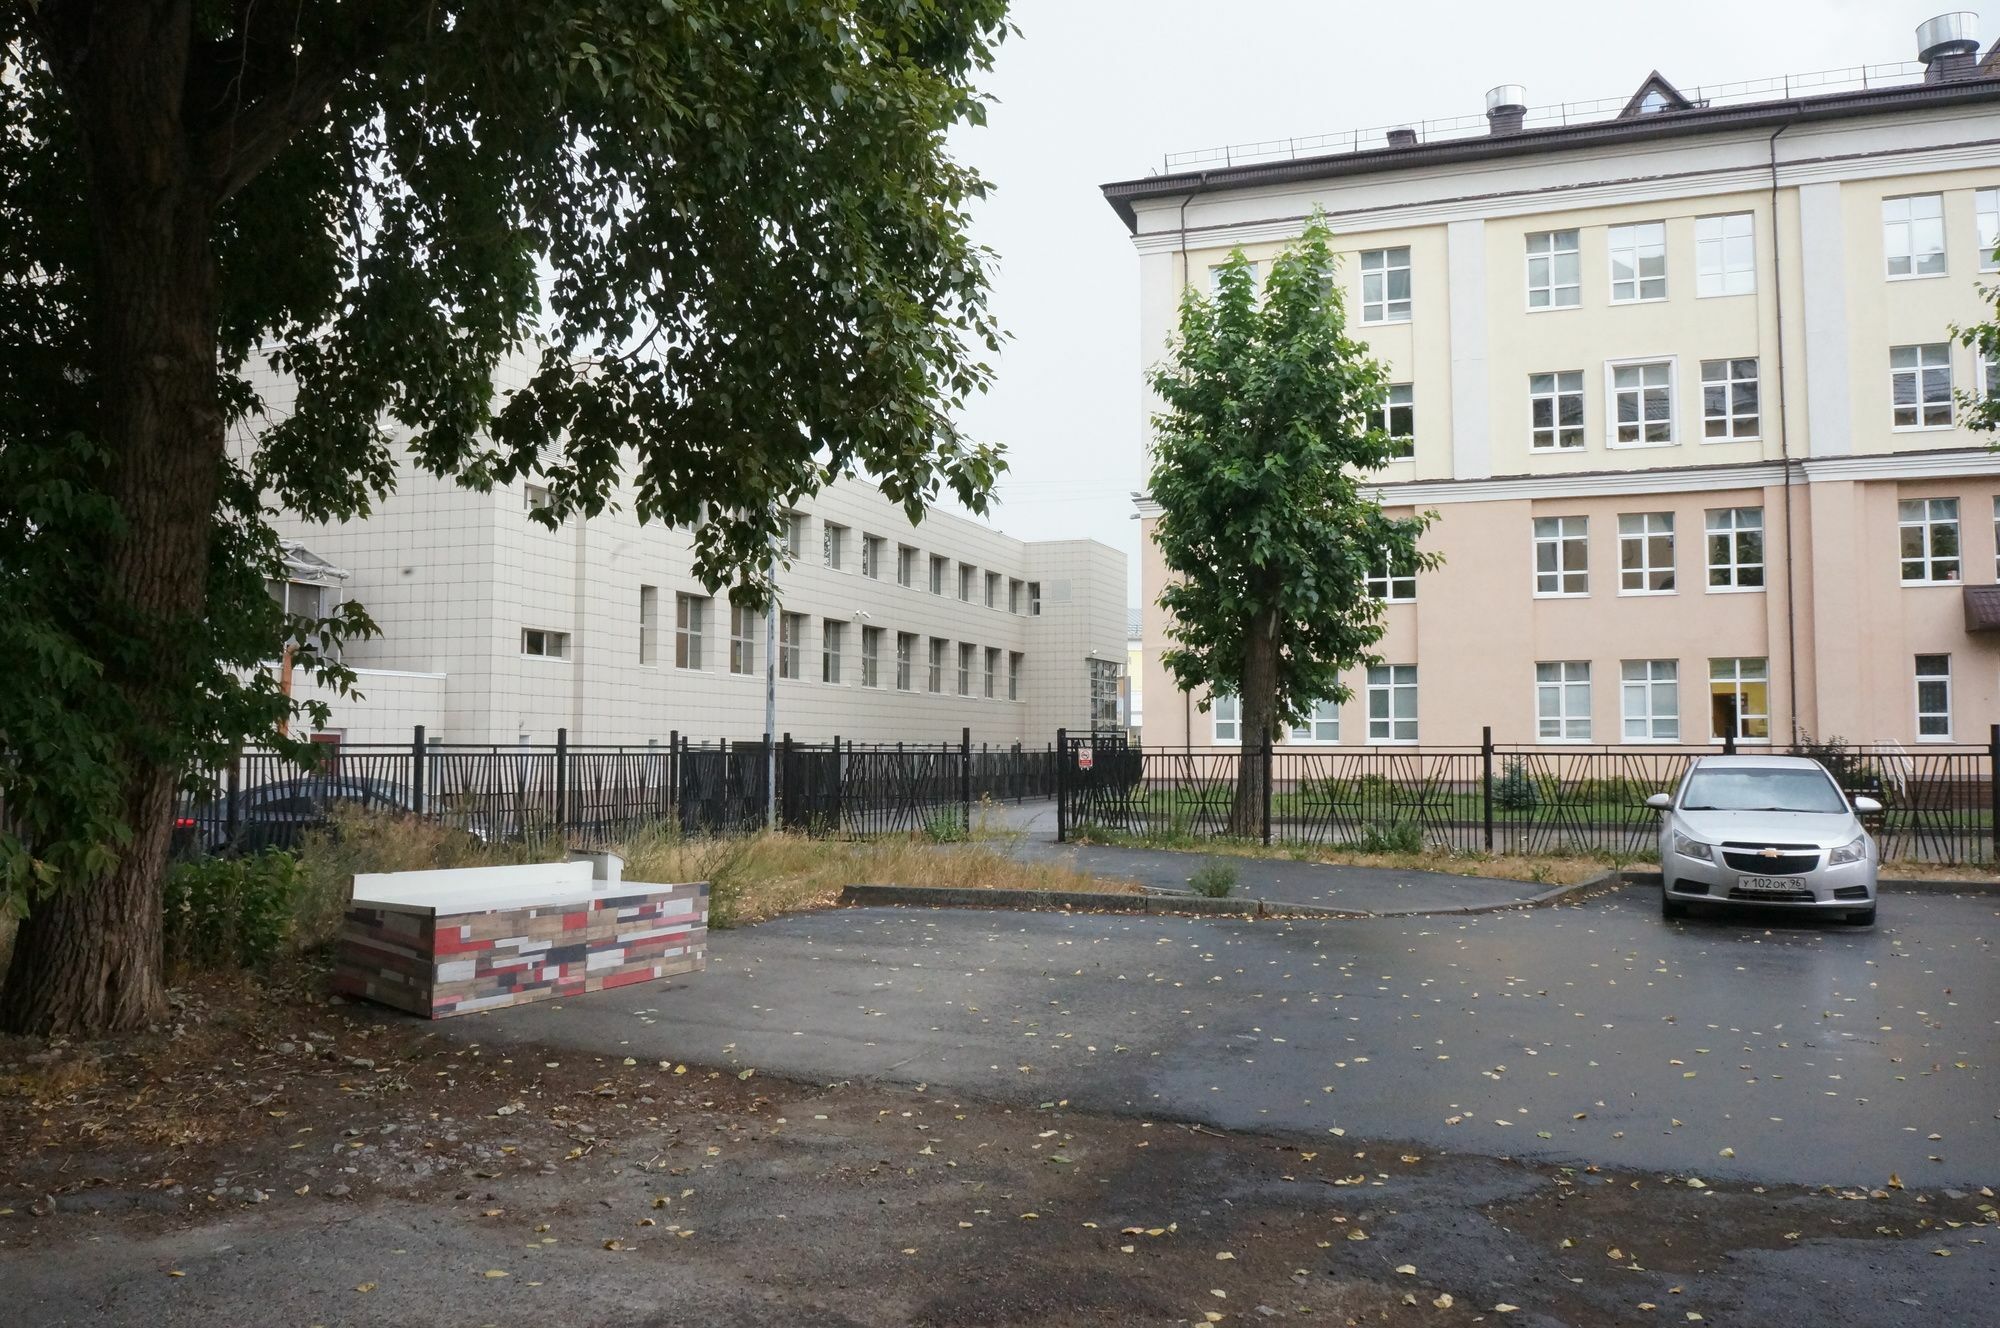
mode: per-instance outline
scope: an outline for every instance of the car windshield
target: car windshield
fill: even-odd
[[[1846,800],[1828,776],[1814,769],[1752,768],[1698,769],[1690,776],[1680,804],[1681,811],[1759,811],[1839,814],[1848,811]]]

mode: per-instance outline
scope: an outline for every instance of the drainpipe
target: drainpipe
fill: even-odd
[[[1784,543],[1787,655],[1788,710],[1792,744],[1796,746],[1800,740],[1794,557],[1793,461],[1789,452],[1784,323],[1783,281],[1780,259],[1780,229],[1778,221],[1779,183],[1776,141],[1793,123],[1789,120],[1776,129],[1768,140],[1771,226],[1774,261],[1774,301],[1777,329],[1778,428],[1780,437],[1785,515]]]

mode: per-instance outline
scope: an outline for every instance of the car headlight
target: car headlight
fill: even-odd
[[[1864,834],[1845,845],[1832,850],[1829,859],[1829,866],[1846,865],[1865,861],[1867,856],[1867,839]]]
[[[1714,861],[1711,846],[1682,832],[1676,831],[1673,837],[1673,851],[1679,855],[1703,861]]]

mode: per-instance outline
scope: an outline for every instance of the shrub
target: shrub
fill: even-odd
[[[1525,760],[1516,758],[1507,762],[1501,779],[1495,784],[1493,794],[1495,805],[1509,811],[1531,810],[1540,804],[1541,794],[1533,778],[1529,775]]]
[[[239,858],[204,858],[181,863],[171,868],[163,887],[164,942],[167,961],[177,969],[265,966],[285,948],[295,929],[294,911],[302,880],[295,857],[280,850]]]
[[[1388,823],[1371,822],[1364,826],[1360,836],[1352,843],[1355,849],[1364,853],[1393,854],[1420,854],[1424,848],[1424,837],[1422,827],[1414,822],[1397,821]]]
[[[1190,876],[1188,886],[1193,893],[1208,898],[1226,898],[1233,892],[1237,884],[1238,874],[1234,867],[1218,863],[1204,866]]]

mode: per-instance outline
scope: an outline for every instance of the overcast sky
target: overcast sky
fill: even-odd
[[[1125,228],[1099,194],[1100,184],[1157,171],[1166,152],[1482,113],[1484,91],[1505,81],[1527,85],[1529,105],[1629,95],[1655,66],[1680,87],[1915,59],[1915,26],[1947,6],[1896,0],[1628,0],[1440,0],[1424,5],[1319,0],[1017,0],[1013,15],[1021,33],[1004,44],[987,86],[996,99],[988,127],[958,134],[958,153],[988,176],[996,191],[977,216],[976,238],[999,253],[993,305],[1011,340],[999,363],[996,387],[964,416],[975,437],[1006,444],[1011,461],[991,523],[1020,538],[1097,538],[1127,551],[1136,604],[1137,529],[1129,494],[1144,482],[1135,258]],[[2000,30],[1982,23],[1987,45]]]

